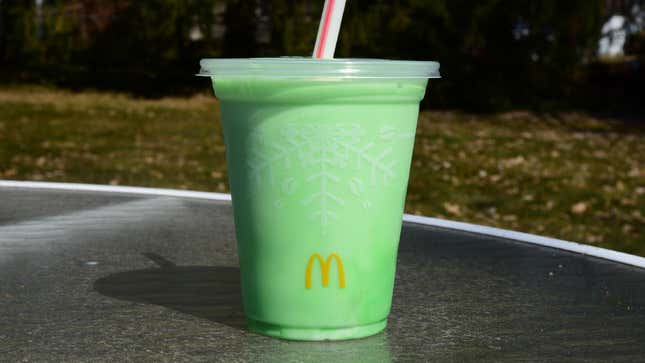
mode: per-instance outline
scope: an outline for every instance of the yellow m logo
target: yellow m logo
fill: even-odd
[[[305,285],[307,289],[311,289],[311,272],[313,265],[316,260],[318,261],[321,267],[322,281],[322,286],[328,286],[329,282],[329,270],[332,260],[335,259],[337,263],[338,270],[339,284],[340,288],[345,288],[345,281],[344,270],[341,258],[335,253],[329,255],[325,262],[319,253],[314,253],[309,259],[306,267],[306,271],[305,278],[306,278]]]

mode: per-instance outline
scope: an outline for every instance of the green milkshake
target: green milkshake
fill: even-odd
[[[331,340],[357,338],[375,334],[384,329],[391,304],[397,251],[420,100],[424,95],[428,78],[439,78],[438,63],[376,60],[280,58],[202,60],[202,74],[212,77],[215,94],[220,101],[241,271],[244,308],[251,330],[279,338],[302,340]]]

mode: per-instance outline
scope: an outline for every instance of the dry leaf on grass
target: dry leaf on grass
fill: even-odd
[[[585,213],[588,207],[588,204],[584,202],[578,202],[571,206],[571,212],[578,215]]]
[[[459,216],[461,215],[461,210],[459,205],[446,202],[444,202],[443,205],[443,207],[446,211],[447,212],[452,215]]]

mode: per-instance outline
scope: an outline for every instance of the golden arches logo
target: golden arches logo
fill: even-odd
[[[320,254],[314,253],[309,259],[306,267],[305,280],[305,285],[307,289],[311,289],[311,272],[315,261],[318,261],[321,268],[322,280],[322,286],[329,286],[329,269],[332,261],[336,260],[338,270],[339,284],[340,288],[345,288],[345,280],[343,264],[341,258],[335,253],[330,254],[325,261]]]

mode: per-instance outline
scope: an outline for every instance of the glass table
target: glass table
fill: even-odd
[[[295,342],[278,340],[250,333],[244,327],[230,195],[172,190],[87,185],[0,181],[0,361],[161,361],[284,362],[296,361],[371,362],[447,360],[636,361],[645,358],[645,258],[517,232],[422,217],[405,216],[400,245],[392,312],[385,332],[365,339],[336,342]]]

